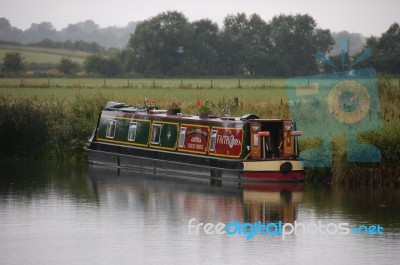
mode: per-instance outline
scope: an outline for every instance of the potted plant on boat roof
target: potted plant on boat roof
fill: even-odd
[[[176,114],[181,113],[181,103],[172,102],[169,106],[167,112],[168,115],[178,115]]]
[[[150,100],[149,98],[145,97],[144,101],[144,105],[143,107],[148,111],[149,111],[153,109],[158,109],[156,102]]]
[[[210,114],[211,116],[212,114],[212,110],[208,105],[206,101],[206,104],[202,105],[199,109],[199,118],[203,118],[201,119],[208,118]]]

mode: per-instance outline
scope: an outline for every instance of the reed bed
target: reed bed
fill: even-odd
[[[62,100],[55,98],[39,99],[35,97],[23,97],[15,98],[8,96],[0,95],[0,140],[0,158],[7,158],[52,159],[74,161],[86,161],[87,154],[85,152],[84,147],[93,130],[96,123],[99,112],[106,102],[100,93],[91,97],[76,96],[75,100],[71,101]]]

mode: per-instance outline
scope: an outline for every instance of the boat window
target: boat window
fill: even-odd
[[[115,137],[116,125],[117,121],[115,120],[108,120],[107,123],[106,134],[106,138],[110,138],[113,139]]]
[[[152,133],[151,140],[151,144],[159,144],[160,142],[161,133],[162,125],[158,124],[153,124],[152,127]]]
[[[211,135],[210,142],[209,151],[213,151],[215,150],[216,140],[217,135],[218,131],[214,130],[211,131]]]
[[[128,135],[128,141],[135,141],[137,128],[137,122],[130,122],[129,126]]]
[[[186,134],[186,127],[181,127],[180,131],[179,142],[179,146],[180,148],[184,147],[185,138]]]

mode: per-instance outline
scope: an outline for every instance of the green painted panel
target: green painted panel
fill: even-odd
[[[150,122],[141,121],[137,121],[137,128],[136,137],[134,143],[143,144],[143,145],[147,145],[150,128]]]
[[[161,132],[161,146],[163,147],[172,148],[176,148],[177,137],[178,129],[178,125],[176,124],[163,124],[163,126]]]

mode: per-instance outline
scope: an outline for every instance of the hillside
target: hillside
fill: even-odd
[[[7,52],[20,52],[24,58],[27,64],[56,64],[60,62],[61,58],[68,57],[75,62],[82,64],[86,56],[90,55],[90,53],[80,51],[76,51],[61,49],[44,48],[32,47],[20,46],[4,45],[0,45],[0,61],[2,61],[4,56]]]

